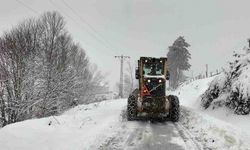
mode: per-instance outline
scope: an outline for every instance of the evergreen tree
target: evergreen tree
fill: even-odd
[[[191,59],[191,55],[189,52],[187,48],[190,46],[185,40],[183,36],[179,36],[174,42],[173,45],[169,47],[169,52],[167,53],[170,76],[170,86],[175,89],[181,81],[183,78],[183,72],[184,70],[188,70],[191,66],[189,62],[190,57]]]

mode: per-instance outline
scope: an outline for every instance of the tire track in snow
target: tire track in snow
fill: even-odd
[[[192,148],[196,147],[196,150],[203,150],[203,146],[197,141],[196,141],[194,136],[192,136],[192,134],[183,126],[179,123],[173,123],[175,127],[179,133],[180,137],[182,138],[185,143],[187,147],[187,149],[194,149]]]
[[[173,150],[171,149],[180,150],[185,150],[183,149],[191,150],[189,149],[196,150],[202,150],[203,146],[197,141],[193,135],[186,130],[184,126],[179,123],[175,123],[168,121],[164,122],[154,121],[128,121],[125,119],[126,115],[126,111],[123,110],[121,114],[121,121],[122,125],[117,130],[115,134],[109,138],[104,141],[98,149],[101,150],[111,150],[134,149],[142,149],[146,150],[155,149],[161,150],[162,149],[166,149]],[[175,141],[177,138],[177,142]]]

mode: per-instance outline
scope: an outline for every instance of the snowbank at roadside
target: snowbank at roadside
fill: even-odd
[[[170,94],[174,94],[178,96],[180,100],[180,104],[188,108],[190,108],[194,111],[201,115],[205,115],[204,116],[205,119],[208,115],[213,117],[230,124],[237,128],[238,132],[248,132],[246,133],[250,135],[250,115],[237,115],[233,113],[233,111],[228,108],[224,107],[222,107],[215,109],[210,108],[206,109],[204,109],[201,105],[201,96],[208,88],[211,82],[213,81],[214,77],[210,77],[212,78],[200,79],[202,80],[197,80],[188,84],[186,84],[180,87],[175,91]]]
[[[211,78],[202,79],[194,81],[188,84],[185,84],[185,83],[176,90],[170,93],[179,97],[180,103],[181,105],[186,106],[192,108],[199,109],[200,107],[200,101],[198,99],[207,89],[210,83],[214,78],[215,77],[209,77]]]
[[[180,121],[179,123],[185,127],[190,133],[194,139],[203,145],[203,149],[238,150],[247,150],[250,146],[250,116],[248,115],[243,116],[237,115],[227,108],[223,107],[216,109],[208,108],[210,109],[204,109],[201,105],[201,96],[208,88],[210,84],[214,79],[214,77],[210,77],[212,78],[208,78],[194,81],[188,84],[184,84],[171,94],[176,95],[179,97],[182,107]]]
[[[39,119],[34,119],[12,124],[0,129],[0,149],[7,150],[33,150],[37,149],[42,150],[46,150],[50,149],[57,150],[63,150],[92,149],[96,149],[97,144],[100,143],[108,137],[106,136],[111,136],[114,131],[114,128],[120,126],[121,112],[124,108],[127,102],[125,99],[123,100],[113,100],[96,103],[85,105],[78,106],[66,112],[62,115],[58,116]]]
[[[180,120],[179,123],[180,124],[185,127],[188,131],[193,137],[193,139],[202,145],[202,149],[225,150],[246,150],[250,148],[250,135],[246,134],[244,131],[240,131],[238,127],[209,115],[204,113],[200,113],[193,110],[189,108],[183,107],[182,107]]]
[[[234,59],[233,61],[229,63],[229,68],[221,73],[218,77],[213,80],[209,87],[203,95],[201,101],[202,101],[202,105],[205,109],[209,108],[216,109],[222,107],[226,107],[232,110],[235,114],[242,115],[248,115],[250,112],[250,49],[244,49],[243,53],[235,53],[234,55]]]

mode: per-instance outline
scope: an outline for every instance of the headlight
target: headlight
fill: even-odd
[[[148,83],[152,82],[150,81],[152,80],[147,80]]]
[[[163,81],[160,79],[159,82],[160,83]]]

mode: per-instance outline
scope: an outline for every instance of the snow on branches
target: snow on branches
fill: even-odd
[[[234,111],[234,113],[241,115],[244,115],[249,114],[250,110],[250,56],[249,49],[242,54],[238,53],[234,53],[234,61],[229,63],[229,69],[216,77],[211,83],[208,89],[201,97],[202,105],[205,109],[209,107],[215,108],[217,107],[226,106]]]
[[[78,104],[82,104],[86,100],[93,96],[93,92],[92,88],[98,85],[103,78],[99,72],[98,81],[95,75],[97,70],[91,70],[89,61],[84,50],[77,44],[73,41],[70,35],[65,28],[65,22],[62,16],[56,12],[47,12],[38,18],[27,20],[11,30],[5,33],[0,39],[0,68],[3,68],[8,75],[8,79],[2,82],[3,94],[0,95],[0,116],[2,124],[4,125],[31,118],[38,117],[38,118],[57,114]]]

